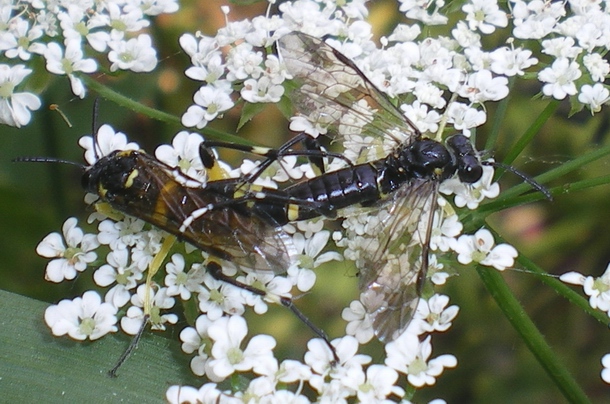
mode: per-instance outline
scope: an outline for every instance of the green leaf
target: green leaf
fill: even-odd
[[[206,380],[199,380],[189,373],[189,358],[180,351],[179,343],[150,333],[145,334],[136,350],[118,371],[118,378],[110,378],[107,373],[129,344],[129,338],[111,335],[94,342],[76,342],[65,337],[59,338],[53,337],[43,320],[44,310],[49,304],[0,290],[0,302],[2,313],[0,319],[0,382],[3,402],[21,402],[68,403],[105,402],[142,403],[165,402],[165,391],[172,385],[202,385]]]
[[[280,111],[285,118],[288,119],[293,116],[294,112],[294,111],[291,99],[285,95],[280,99],[280,101],[276,106]],[[285,86],[289,88],[291,88],[286,84]],[[289,91],[291,90],[286,90]]]
[[[237,129],[239,130],[255,116],[264,110],[267,104],[261,103],[253,103],[245,102]]]

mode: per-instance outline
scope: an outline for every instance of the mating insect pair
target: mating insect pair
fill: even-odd
[[[354,238],[345,242],[358,266],[363,301],[377,335],[382,340],[395,338],[408,325],[420,296],[429,264],[430,245],[440,183],[456,175],[463,184],[471,184],[481,180],[484,165],[466,137],[454,134],[446,143],[424,138],[417,128],[381,93],[349,59],[320,40],[294,31],[279,40],[278,50],[294,82],[291,98],[302,115],[322,121],[328,136],[335,140],[361,146],[358,155],[365,163],[346,163],[346,157],[314,150],[298,152],[291,148],[294,141],[276,151],[268,151],[262,167],[268,166],[274,159],[291,154],[303,154],[317,161],[326,157],[339,157],[342,167],[280,189],[260,188],[252,183],[260,171],[240,179],[211,180],[204,185],[147,154],[136,151],[114,151],[85,170],[83,186],[119,211],[144,220],[170,233],[215,257],[257,272],[283,273],[294,262],[294,253],[290,239],[280,228],[285,223],[322,216],[336,216],[340,209],[361,205],[367,207],[360,216],[377,215],[377,224],[366,223],[353,231]],[[266,292],[224,276],[218,264],[213,262],[207,267],[216,277],[257,294]],[[333,348],[324,333],[309,322],[286,297],[279,301],[290,308]],[[202,150],[202,158],[206,160],[206,146]]]

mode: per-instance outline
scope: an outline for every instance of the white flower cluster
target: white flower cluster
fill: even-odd
[[[179,4],[174,0],[133,1],[129,0],[102,2],[89,1],[71,2],[60,2],[33,0],[26,0],[17,2],[5,1],[0,4],[0,51],[3,61],[0,65],[0,123],[18,127],[29,124],[31,111],[40,108],[41,102],[37,95],[27,92],[15,92],[15,88],[23,83],[27,76],[31,74],[37,58],[43,57],[48,73],[68,76],[73,94],[83,99],[87,92],[78,74],[97,72],[99,68],[97,59],[102,54],[107,54],[110,71],[127,70],[138,73],[152,71],[157,65],[156,50],[149,35],[141,31],[150,25],[149,18],[160,14],[176,12]]]
[[[99,212],[91,215],[89,222],[98,221],[98,234],[84,234],[73,217],[66,221],[61,233],[51,233],[36,248],[39,255],[53,259],[47,264],[46,279],[52,282],[71,280],[97,262],[100,255],[105,254],[105,262],[93,274],[94,283],[106,290],[103,300],[96,291],[85,292],[82,296],[50,306],[45,313],[45,320],[55,336],[67,335],[78,340],[93,340],[118,330],[117,322],[126,334],[137,334],[147,314],[153,329],[161,330],[177,321],[176,300],[195,302],[201,313],[194,328],[188,327],[180,335],[185,353],[194,355],[190,367],[196,375],[205,376],[212,381],[199,389],[173,386],[166,394],[169,401],[180,402],[189,397],[234,397],[251,394],[271,402],[287,395],[299,400],[305,399],[298,391],[276,390],[278,383],[297,386],[307,383],[320,397],[334,401],[356,396],[360,401],[382,400],[391,395],[402,397],[404,390],[396,385],[402,372],[410,384],[417,387],[434,384],[445,368],[456,367],[457,359],[449,354],[430,359],[432,347],[430,337],[419,340],[426,333],[446,331],[457,314],[458,306],[448,306],[448,296],[435,295],[428,300],[420,300],[415,317],[404,334],[387,345],[385,365],[371,363],[371,357],[357,354],[358,344],[370,341],[374,332],[363,306],[356,300],[344,313],[349,336],[332,341],[341,362],[336,364],[327,346],[319,339],[311,339],[304,363],[292,360],[279,363],[273,355],[275,341],[271,336],[255,335],[243,349],[242,343],[247,333],[247,326],[242,316],[249,305],[258,315],[267,311],[264,298],[214,279],[205,269],[202,254],[184,245],[182,253],[174,253],[161,274],[164,284],[153,283],[152,290],[146,288],[145,277],[155,256],[162,248],[165,233],[129,216],[112,220]],[[323,221],[297,223],[291,230],[296,251],[299,255],[299,266],[288,269],[288,277],[252,273],[236,278],[244,283],[260,288],[272,296],[290,296],[294,286],[300,291],[310,290],[315,282],[314,268],[327,261],[342,259],[336,251],[322,253],[330,240],[330,232],[323,229]],[[199,134],[181,132],[174,138],[173,146],[163,145],[157,149],[156,158],[172,167],[179,167],[192,178],[207,180],[195,146],[202,142]],[[138,149],[137,144],[129,143],[123,134],[104,124],[97,134],[95,148],[105,154],[117,150]],[[455,215],[435,227],[438,231],[433,239],[433,244],[446,251],[462,228]],[[236,393],[216,386],[235,372],[256,373],[247,390]],[[86,159],[91,165],[96,162],[92,137],[83,137],[79,143],[85,148]],[[439,269],[431,278],[442,284],[446,278]],[[431,262],[431,267],[443,268]]]
[[[169,402],[243,402],[244,397],[262,402],[309,401],[301,393],[305,383],[318,394],[319,402],[345,402],[352,397],[364,402],[381,402],[406,395],[400,386],[399,373],[415,388],[434,384],[445,368],[456,367],[457,359],[450,354],[431,358],[432,345],[429,333],[447,331],[458,312],[446,296],[431,294],[427,299],[416,300],[415,315],[408,328],[386,345],[385,364],[370,364],[372,358],[358,354],[358,345],[372,340],[375,331],[365,295],[344,311],[348,336],[332,341],[340,361],[335,364],[329,348],[319,339],[311,340],[303,362],[287,360],[280,363],[272,354],[276,344],[271,336],[256,336],[244,343],[248,329],[241,316],[249,305],[257,313],[264,313],[273,296],[289,297],[294,289],[303,292],[312,288],[316,276],[311,270],[323,262],[341,258],[337,252],[321,253],[332,238],[321,222],[293,224],[290,234],[300,256],[299,267],[287,268],[287,277],[250,273],[236,278],[268,293],[264,298],[217,280],[205,271],[202,254],[182,244],[160,274],[165,276],[149,290],[144,282],[149,265],[163,246],[166,234],[135,219],[110,220],[97,213],[89,219],[99,221],[97,234],[84,234],[72,218],[65,222],[63,236],[53,232],[38,247],[39,254],[53,259],[47,266],[46,278],[54,282],[72,279],[105,253],[105,263],[92,275],[99,287],[110,287],[103,300],[92,292],[49,308],[45,317],[54,334],[93,339],[117,330],[118,321],[125,332],[135,334],[147,314],[156,330],[176,322],[175,300],[194,301],[201,313],[194,326],[182,331],[183,351],[193,355],[191,370],[212,380],[200,388],[172,386],[166,394]],[[599,1],[543,2],[512,1],[502,10],[495,1],[471,0],[462,7],[463,19],[450,29],[451,36],[419,38],[422,29],[417,25],[398,25],[379,50],[373,41],[364,0],[341,2],[300,0],[280,3],[280,15],[259,16],[249,20],[229,22],[213,37],[185,34],[179,42],[192,61],[185,75],[202,83],[181,121],[187,127],[202,128],[235,105],[238,97],[248,103],[278,103],[284,94],[284,80],[291,78],[282,61],[270,49],[283,35],[296,30],[318,37],[330,36],[328,43],[352,60],[377,87],[397,101],[406,116],[423,132],[436,132],[448,124],[467,136],[486,121],[485,103],[502,100],[509,94],[508,77],[525,75],[525,70],[540,64],[541,93],[559,99],[578,94],[578,101],[596,113],[608,99],[608,91],[602,84],[609,70],[607,61],[598,56],[608,49],[606,36],[608,14]],[[39,54],[52,61],[49,71],[70,76],[74,93],[82,97],[84,90],[74,72],[97,69],[83,55],[83,41],[99,52],[109,49],[110,68],[146,71],[156,63],[148,35],[124,41],[122,34],[146,27],[142,8],[127,4],[106,3],[91,16],[78,8],[72,19],[78,39],[65,34],[64,48],[53,43],[37,47],[35,32],[28,47],[4,49],[6,57]],[[410,237],[392,257],[382,257],[396,269],[420,266],[424,228],[432,227],[431,250],[444,253],[452,250],[458,256],[450,264],[475,262],[502,270],[513,265],[517,250],[506,244],[495,245],[491,232],[483,229],[472,235],[460,235],[463,227],[450,203],[442,197],[414,206],[396,237],[409,233]],[[349,237],[333,234],[332,241],[345,248],[344,257],[358,261],[367,250],[376,250],[374,230],[392,213],[382,210],[377,216],[366,213],[351,216],[343,223]],[[195,150],[202,138],[184,131],[175,137],[172,146],[159,147],[155,157],[203,184],[209,179]],[[454,194],[454,205],[474,210],[483,199],[498,196],[498,185],[492,183],[493,168],[485,166],[482,179],[468,186],[456,179],[444,182],[439,190],[446,195]],[[428,24],[448,24],[443,0],[427,2],[403,0],[399,9],[407,17]],[[31,71],[8,67],[7,76],[20,78],[0,83],[0,96],[15,112],[36,109],[30,95],[11,91]],[[364,153],[384,157],[387,145],[375,145],[364,133],[345,137],[345,156],[354,161]],[[284,169],[260,180],[261,185],[314,175],[310,164],[298,165],[295,159],[285,158]],[[316,136],[327,132],[330,117],[323,114],[313,117],[295,116],[290,127]],[[106,126],[97,137],[102,154],[118,149],[135,147]],[[256,375],[245,390],[235,392],[219,384],[237,372]],[[429,275],[434,284],[443,284],[450,274],[438,256],[429,256]],[[503,29],[508,32],[505,48],[485,51],[480,37]],[[526,40],[540,40],[549,59],[543,63],[533,56]],[[157,13],[174,11],[175,2],[158,2],[149,8]],[[95,164],[92,139],[82,140],[88,164]],[[354,130],[360,123],[346,115],[339,124]],[[12,116],[15,124],[29,121],[23,117],[1,111],[0,117]],[[247,161],[233,176],[252,171],[254,165]],[[345,165],[345,161],[336,158],[328,163],[329,169]],[[229,275],[237,274],[228,262],[222,269]],[[94,17],[107,15],[101,26]],[[281,384],[295,389],[276,389]]]
[[[332,36],[342,40],[329,40],[330,44],[355,61],[376,86],[391,96],[411,94],[416,98],[404,107],[407,116],[424,132],[436,130],[441,115],[429,108],[444,108],[447,90],[464,98],[466,102],[453,102],[446,113],[449,123],[466,134],[487,120],[483,102],[502,100],[508,95],[508,77],[517,76],[532,78],[532,74],[525,75],[525,70],[540,65],[537,75],[543,94],[558,99],[576,95],[581,108],[586,105],[593,112],[598,112],[609,99],[609,90],[602,84],[610,71],[610,65],[602,56],[609,48],[606,32],[610,16],[599,1],[580,0],[550,3],[541,0],[508,2],[509,10],[502,10],[495,1],[473,0],[463,5],[464,19],[451,29],[451,37],[429,37],[417,40],[422,31],[418,25],[400,25],[386,38],[381,38],[385,48],[379,50],[371,40],[371,26],[360,20],[368,15],[363,0],[357,0],[341,5],[330,2],[300,0],[279,5],[282,16],[260,16],[249,20],[230,22],[213,37],[185,34],[180,39],[181,46],[191,58],[192,66],[185,72],[188,77],[204,83],[194,97],[194,103],[182,117],[183,125],[200,128],[233,105],[232,97],[237,90],[242,99],[251,103],[278,102],[284,91],[281,85],[287,73],[275,55],[260,49],[268,47],[289,31],[297,30],[317,37]],[[408,18],[417,19],[426,24],[447,24],[448,19],[442,14],[445,1],[422,2],[402,0],[400,9]],[[507,46],[489,51],[483,48],[481,37],[503,28],[511,28],[506,37]],[[546,59],[539,61],[527,47],[533,39],[541,42]],[[295,123],[293,130],[308,131]]]

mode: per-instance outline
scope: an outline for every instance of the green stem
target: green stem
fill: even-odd
[[[546,372],[569,402],[574,403],[590,403],[589,399],[569,372],[560,361],[530,318],[526,315],[524,310],[498,271],[487,267],[477,266],[477,272],[488,290],[508,320],[519,334],[526,345]],[[521,256],[518,262],[528,269],[529,261]]]
[[[524,133],[521,137],[512,147],[508,152],[503,161],[504,164],[510,165],[532,140],[539,133],[541,128],[553,114],[560,104],[560,102],[556,100],[551,100],[547,106],[533,123]]]
[[[606,145],[606,146],[593,150],[582,156],[562,164],[562,165],[547,172],[539,176],[535,177],[535,180],[543,184],[561,177],[573,171],[580,169],[586,165],[610,154],[610,145]],[[514,197],[524,192],[531,187],[526,183],[522,183],[506,191],[502,192],[502,195],[495,201],[497,202]],[[554,190],[553,194],[565,193],[570,188],[560,187],[561,192]]]
[[[465,222],[469,223],[473,221],[478,223],[480,228],[481,221],[491,214],[506,209],[546,199],[539,193],[530,193],[525,195],[515,196],[507,198],[503,197],[480,206],[477,210],[471,211],[462,218]],[[551,193],[555,195],[572,193],[578,191],[610,184],[610,175],[606,175],[600,177],[574,182],[550,189]]]
[[[85,82],[87,87],[94,91],[102,97],[130,110],[169,124],[176,125],[181,125],[180,118],[175,116],[146,106],[134,100],[115,91],[87,75],[78,76]]]
[[[494,115],[494,118],[492,122],[492,127],[487,138],[485,145],[485,150],[493,150],[496,148],[498,137],[508,109],[508,105],[511,98],[512,92],[512,88],[514,87],[515,79],[514,77],[510,77],[508,86],[509,88],[509,95],[500,101]]]
[[[78,76],[84,81],[87,87],[98,94],[102,97],[130,110],[171,125],[182,126],[180,118],[162,111],[146,106],[130,98],[115,91],[87,75]],[[239,144],[252,145],[253,143],[241,137],[223,132],[207,127],[197,130],[206,136],[206,137],[221,141],[230,142]]]

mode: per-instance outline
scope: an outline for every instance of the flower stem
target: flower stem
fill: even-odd
[[[590,401],[584,392],[566,368],[560,361],[533,322],[526,314],[523,308],[515,297],[499,272],[493,268],[485,267],[479,265],[476,269],[483,282],[502,311],[534,356],[569,402],[574,403],[589,403]],[[526,268],[529,261],[520,256],[518,262]]]

